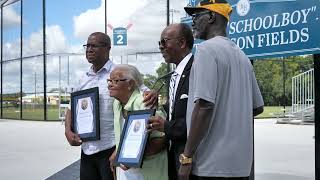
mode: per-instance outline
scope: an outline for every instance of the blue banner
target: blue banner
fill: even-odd
[[[282,56],[287,56],[307,54],[313,54],[320,53],[320,35],[319,31],[320,25],[320,0],[227,0],[232,5],[233,9],[227,31],[230,39],[236,43],[250,58],[260,58]],[[190,23],[190,18],[183,18],[182,22]],[[191,0],[188,2],[192,5]]]
[[[189,3],[190,6],[194,6],[198,5],[201,0],[190,0]]]

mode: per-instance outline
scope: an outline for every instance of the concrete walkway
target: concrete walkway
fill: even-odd
[[[260,119],[255,121],[255,168],[256,180],[315,180],[315,152],[314,125],[303,125],[281,124],[276,124],[276,119]]]
[[[40,180],[44,179],[53,180],[78,180],[79,170],[80,147],[70,147],[65,138],[64,133],[64,126],[59,122],[15,121],[17,120],[0,120],[0,180]],[[315,168],[314,164],[315,159],[314,144],[314,125],[308,125],[276,124],[276,119],[260,119],[255,121],[255,180],[314,180]]]
[[[80,158],[80,147],[70,147],[64,136],[64,126],[59,122],[45,122],[31,121],[9,120],[0,120],[0,180],[40,180],[45,179],[76,161]]]

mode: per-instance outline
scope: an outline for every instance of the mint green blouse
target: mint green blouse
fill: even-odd
[[[144,158],[143,164],[141,170],[142,175],[144,176],[144,180],[168,180],[168,168],[167,151],[165,150],[157,154],[150,156]],[[121,103],[117,100],[115,100],[113,105],[114,115],[114,128],[116,143],[116,147],[118,147],[120,139],[120,137],[122,129],[121,125],[124,124],[124,118],[123,118],[121,113],[122,109],[122,107]],[[147,109],[144,104],[143,101],[143,96],[140,92],[139,90],[135,90],[132,94],[127,103],[124,107],[124,110],[130,111],[141,110]],[[153,137],[161,137],[165,135],[159,131],[155,131],[150,134],[151,139]],[[156,114],[165,118],[165,114],[161,111],[157,111]]]

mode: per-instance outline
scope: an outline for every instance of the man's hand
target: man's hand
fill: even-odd
[[[65,133],[65,135],[68,141],[71,146],[80,146],[82,144],[82,140],[81,140],[79,135],[74,133],[70,130],[66,130]]]
[[[158,93],[154,90],[150,90],[152,91],[146,91],[143,93],[144,99],[143,101],[146,107],[154,108],[155,107],[158,105]]]
[[[164,132],[164,125],[166,120],[159,116],[153,116],[149,118],[147,127],[148,131],[152,131],[157,130],[161,132]]]
[[[79,135],[72,132],[71,129],[72,122],[71,117],[71,111],[68,109],[66,113],[65,126],[65,135],[68,141],[71,146],[80,146],[82,144],[82,140],[81,140]]]
[[[115,168],[114,163],[116,156],[116,149],[115,149],[111,156],[109,158],[109,162],[111,170],[112,171],[114,172],[115,169],[113,168]]]
[[[191,164],[180,165],[179,172],[178,171],[179,180],[189,180],[189,177],[191,173],[192,168],[192,164],[190,163]]]

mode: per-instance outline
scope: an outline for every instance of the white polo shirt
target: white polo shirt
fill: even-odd
[[[90,155],[110,148],[115,146],[115,139],[113,121],[114,121],[113,110],[113,104],[114,98],[110,97],[109,94],[107,80],[109,77],[111,72],[115,66],[112,61],[108,60],[104,66],[97,72],[95,73],[91,67],[79,81],[79,85],[76,89],[76,91],[87,89],[95,87],[99,87],[99,98],[100,120],[100,140],[95,141],[83,142],[81,146],[82,149],[85,154]]]

